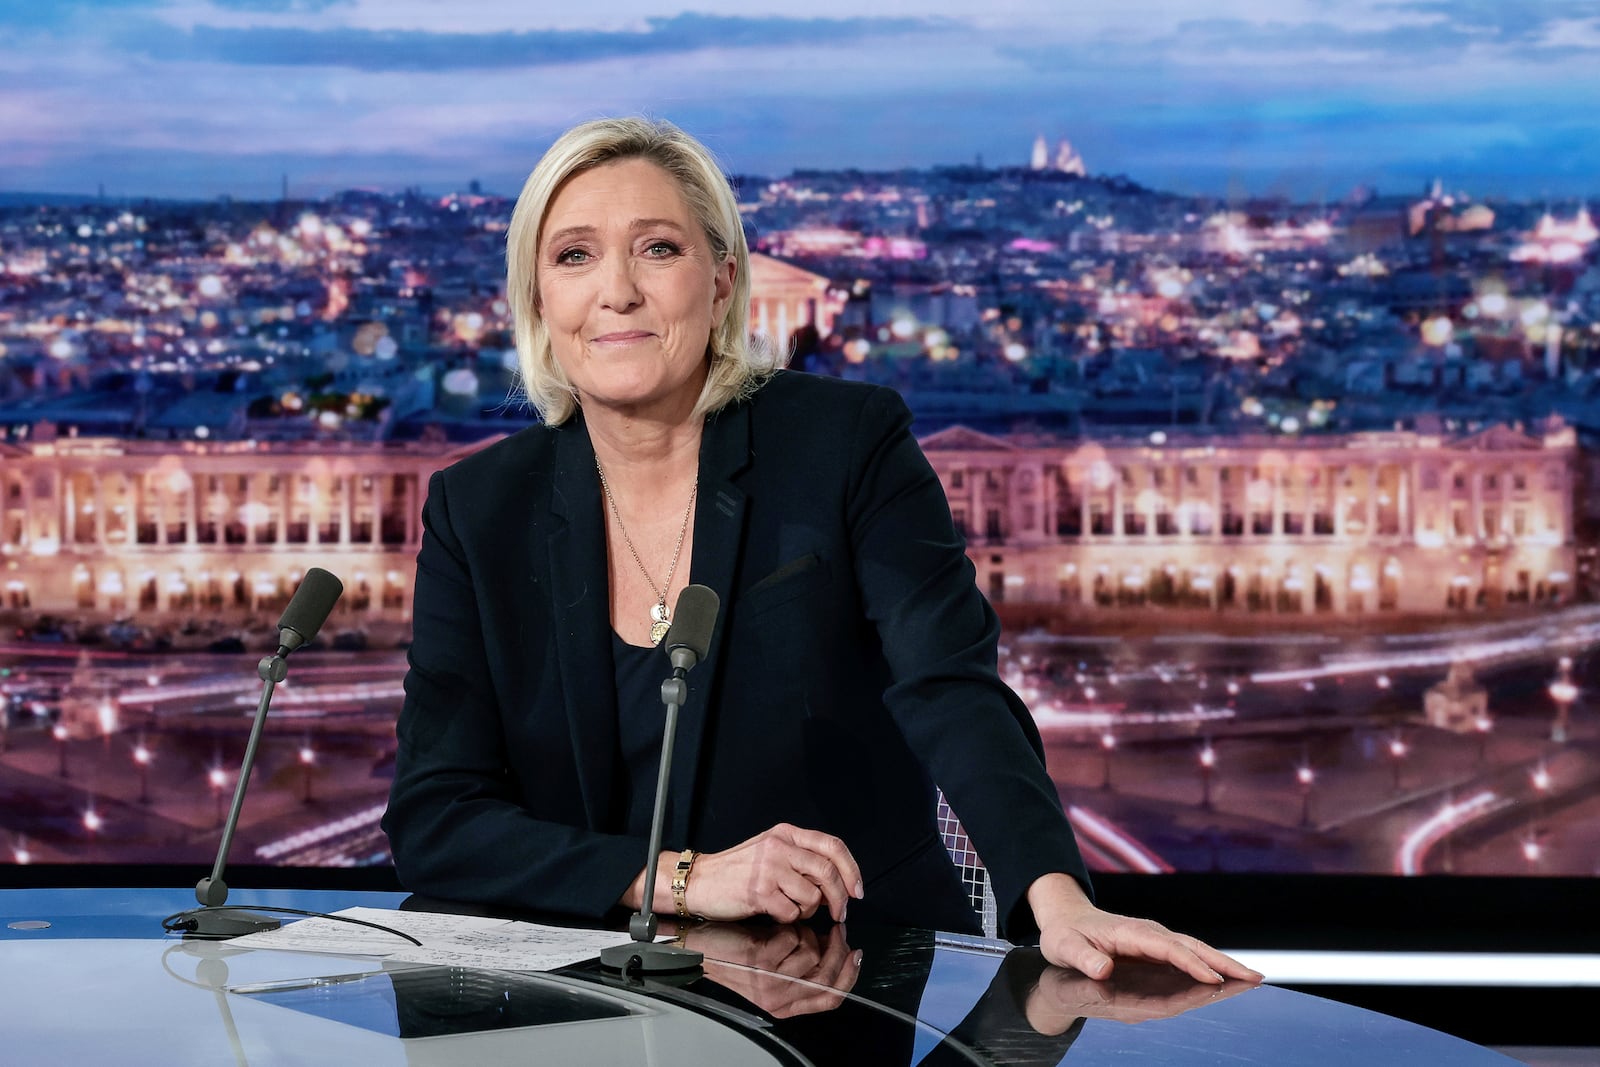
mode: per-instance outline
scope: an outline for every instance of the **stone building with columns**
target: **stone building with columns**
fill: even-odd
[[[1059,441],[993,437],[955,426],[921,441],[943,483],[984,591],[997,602],[1081,608],[1147,605],[1295,614],[1432,613],[1564,600],[1572,595],[1575,565],[1574,496],[1578,459],[1576,435],[1562,425],[1535,436],[1501,425],[1467,436],[1395,431],[1298,438],[1156,434],[1145,438]]]
[[[1218,437],[1075,440],[994,437],[956,426],[922,439],[977,568],[980,587],[994,601],[1084,609],[1151,604],[1260,613],[1430,613],[1566,600],[1573,589],[1576,436],[1562,426],[1536,436],[1500,425],[1468,437],[1403,431],[1297,438]],[[0,444],[0,610],[170,624],[192,617],[235,619],[280,611],[310,565],[330,568],[347,584],[334,622],[409,622],[423,499],[430,473],[490,443],[212,442],[35,437],[26,444]]]
[[[408,621],[423,498],[429,474],[473,449],[470,445],[301,442],[176,442],[66,437],[50,441],[46,433],[25,444],[0,444],[0,609],[91,618],[134,616],[149,622],[193,617],[232,618],[281,611],[307,568],[317,564],[338,573],[347,586],[335,619]]]
[[[774,344],[787,346],[796,330],[806,326],[814,327],[819,335],[826,336],[843,305],[843,298],[830,293],[830,283],[826,277],[760,253],[752,253],[750,259],[751,288],[750,325],[752,332],[765,336]]]

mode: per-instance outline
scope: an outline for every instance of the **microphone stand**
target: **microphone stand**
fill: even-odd
[[[342,593],[343,585],[336,576],[318,567],[309,568],[278,622],[278,646],[275,653],[260,660],[257,673],[264,684],[246,747],[230,811],[224,825],[215,862],[210,875],[196,883],[196,896],[201,908],[182,914],[185,937],[218,939],[277,929],[282,925],[277,919],[225,907],[229,888],[221,877],[240,814],[274,688],[287,678],[286,656],[314,639]]]
[[[605,947],[600,954],[601,966],[624,973],[659,974],[697,970],[703,962],[703,953],[682,946],[655,942],[658,925],[653,905],[673,747],[678,714],[687,697],[686,673],[700,659],[695,650],[688,647],[673,647],[669,653],[674,672],[662,685],[661,692],[666,714],[645,873],[641,910],[631,916],[629,922],[630,943]]]
[[[258,676],[263,680],[263,687],[244,755],[234,795],[211,873],[196,884],[196,898],[204,908],[192,914],[196,924],[184,936],[199,938],[226,938],[281,928],[281,922],[277,919],[251,912],[224,908],[228,894],[228,887],[222,876],[232,839],[242,812],[243,803],[271,698],[277,684],[285,680],[287,673],[286,656],[292,649],[281,644],[276,654],[262,658],[258,665]]]

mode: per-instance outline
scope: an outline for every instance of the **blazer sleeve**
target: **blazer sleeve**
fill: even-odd
[[[989,873],[1004,934],[1014,942],[1036,939],[1038,930],[1024,896],[1032,882],[1046,873],[1067,872],[1089,890],[1088,875],[1053,783],[1046,772],[1042,741],[1028,708],[997,676],[999,620],[975,584],[975,571],[954,528],[944,488],[911,433],[911,412],[891,390],[876,390],[863,406],[856,430],[846,506],[856,577],[867,615],[878,631],[893,682],[885,694],[886,706],[909,745],[959,815]]]
[[[503,573],[505,560],[475,558],[453,521],[445,471],[433,475],[423,513],[424,534],[418,557],[413,629],[403,707],[398,721],[395,777],[383,822],[400,880],[412,892],[454,900],[501,904],[596,917],[609,911],[642,868],[648,843],[642,838],[602,833],[542,817],[527,808],[519,794],[518,777],[538,774],[540,759],[572,759],[572,753],[508,753],[501,716],[527,710],[504,707],[485,634],[480,599]],[[471,492],[460,506],[464,516],[472,512]]]

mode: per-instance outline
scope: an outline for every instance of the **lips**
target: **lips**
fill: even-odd
[[[654,336],[652,332],[639,330],[630,330],[628,331],[617,331],[604,334],[592,338],[592,343],[603,344],[626,344],[648,339]]]

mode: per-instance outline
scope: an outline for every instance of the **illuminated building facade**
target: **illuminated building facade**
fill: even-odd
[[[1465,438],[1418,432],[1363,433],[1305,438],[1223,437],[1055,442],[991,437],[956,426],[921,442],[943,483],[985,592],[997,602],[1086,608],[1147,605],[1297,614],[1428,613],[1560,601],[1571,597],[1575,564],[1573,512],[1578,455],[1575,433],[1562,426],[1536,437],[1497,425]]]
[[[409,620],[415,556],[420,540],[420,512],[428,475],[471,449],[441,444],[394,445],[312,442],[167,442],[86,438],[47,439],[47,432],[26,445],[0,445],[0,608],[98,618],[134,616],[143,621],[243,617],[282,610],[307,567],[321,565],[340,575],[347,587],[337,615],[354,623],[370,619]]]
[[[752,331],[778,344],[786,344],[796,330],[810,325],[820,335],[828,334],[843,302],[842,298],[831,294],[827,277],[758,253],[750,256],[751,270],[750,322]]]
[[[1566,600],[1572,591],[1577,443],[1572,429],[1558,426],[1538,437],[1500,425],[1468,437],[1400,431],[1312,437],[1072,441],[996,438],[957,426],[922,440],[967,540],[981,588],[997,602],[1084,608],[1153,605],[1278,613],[1436,612]],[[130,441],[36,436],[28,445],[0,445],[0,609],[172,623],[189,617],[238,618],[281,610],[307,567],[322,565],[342,576],[348,589],[337,611],[346,624],[409,621],[422,500],[430,473],[485,445]]]

